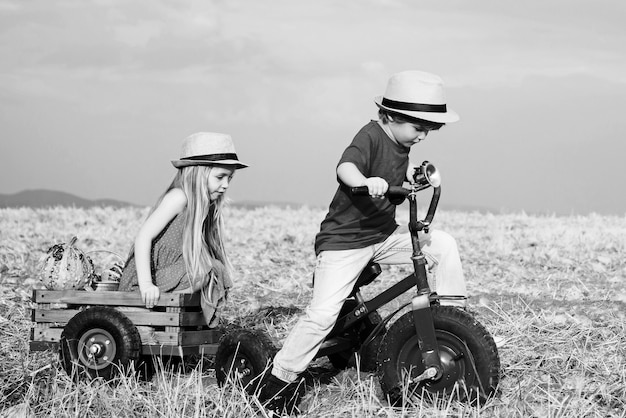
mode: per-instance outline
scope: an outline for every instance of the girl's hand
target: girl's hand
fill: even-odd
[[[382,198],[387,191],[389,187],[387,181],[382,178],[378,177],[370,177],[365,180],[363,185],[368,187],[369,195],[376,198]]]
[[[153,284],[149,284],[145,286],[140,286],[140,291],[142,298],[143,302],[145,303],[146,307],[150,309],[153,308],[158,301],[160,296],[160,289]]]

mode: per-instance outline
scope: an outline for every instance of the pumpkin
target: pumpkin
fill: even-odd
[[[83,289],[92,278],[94,273],[94,267],[90,258],[74,245],[78,237],[73,237],[69,243],[58,243],[49,248],[46,254],[41,260],[40,279],[46,288],[52,290],[62,290],[67,289],[78,290]]]

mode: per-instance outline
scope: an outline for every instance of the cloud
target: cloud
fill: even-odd
[[[572,118],[580,122],[588,114],[579,105],[581,100],[604,107],[626,83],[625,31],[621,21],[626,3],[616,0],[594,3],[583,0],[535,2],[496,0],[464,1],[359,0],[300,2],[277,0],[270,3],[251,0],[236,1],[94,0],[28,1],[0,0],[0,116],[3,136],[13,138],[11,152],[24,153],[35,147],[47,150],[41,170],[70,170],[53,164],[59,160],[88,171],[83,154],[72,160],[62,153],[69,149],[94,152],[100,159],[115,158],[117,148],[126,150],[125,159],[149,146],[152,155],[139,157],[142,167],[157,166],[177,149],[170,140],[207,127],[234,133],[245,140],[240,147],[259,160],[259,167],[272,163],[265,140],[282,152],[298,155],[298,163],[312,173],[311,163],[326,158],[328,181],[334,185],[333,166],[343,144],[376,111],[372,99],[383,92],[389,74],[414,67],[442,75],[451,105],[463,117],[458,129],[445,130],[446,135],[461,132],[476,142],[489,133],[494,145],[483,150],[468,139],[459,152],[464,159],[483,159],[500,146],[499,135],[538,146],[550,141],[557,148],[567,142],[587,145],[600,123],[603,135],[613,135],[606,121],[617,117],[618,100],[609,112],[594,113],[594,123],[585,123],[576,133],[569,124]],[[2,170],[19,170],[4,152]],[[524,138],[528,124],[536,125],[541,135]],[[142,176],[159,176],[147,168]],[[503,107],[501,100],[515,100]],[[18,177],[2,172],[5,179]],[[260,182],[254,187],[266,193]]]
[[[598,7],[582,10],[583,16],[564,17],[560,10],[566,3],[523,5],[490,1],[474,2],[470,7],[461,2],[444,5],[433,2],[416,3],[399,1],[300,2],[276,1],[271,7],[259,2],[209,2],[197,1],[173,4],[168,2],[80,1],[57,3],[35,2],[26,7],[11,3],[13,10],[3,22],[15,22],[2,32],[4,45],[21,45],[17,48],[8,47],[2,65],[17,72],[28,70],[33,74],[60,70],[70,74],[92,69],[94,78],[152,78],[158,82],[185,83],[204,83],[208,75],[235,73],[244,75],[259,72],[278,78],[283,76],[295,78],[351,76],[360,71],[359,63],[375,62],[384,63],[379,78],[383,79],[390,73],[411,67],[424,69],[441,74],[449,86],[520,83],[526,75],[586,72],[623,80],[624,57],[615,46],[624,44],[624,31],[609,23],[609,32],[588,29],[611,14]],[[584,3],[567,3],[571,9],[580,9]],[[615,3],[612,9],[624,8]]]

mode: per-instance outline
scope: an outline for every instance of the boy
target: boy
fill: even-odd
[[[336,321],[343,303],[352,289],[358,276],[370,260],[383,264],[411,263],[412,246],[409,232],[399,232],[395,219],[395,207],[384,195],[389,186],[401,186],[404,181],[412,181],[414,165],[409,163],[409,151],[411,146],[425,139],[428,133],[459,119],[458,115],[446,106],[441,79],[435,75],[418,71],[405,71],[394,75],[389,79],[384,96],[374,98],[379,110],[379,120],[370,122],[360,130],[343,154],[337,166],[338,188],[315,240],[317,260],[312,300],[305,313],[288,336],[282,348],[275,357],[272,371],[260,395],[262,401],[270,400],[267,408],[279,411],[293,409],[303,392],[303,387],[297,383],[298,375],[305,370]],[[441,295],[466,295],[465,281],[455,240],[443,231],[432,231],[420,237],[430,268],[434,273],[434,288]],[[350,187],[367,186],[370,196],[352,196]],[[448,303],[464,306],[465,300],[441,300],[442,304]]]

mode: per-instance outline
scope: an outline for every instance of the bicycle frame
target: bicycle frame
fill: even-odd
[[[413,250],[411,258],[414,268],[414,272],[370,300],[364,301],[359,292],[355,292],[358,304],[352,311],[338,319],[333,329],[329,334],[328,339],[340,334],[351,327],[374,311],[415,287],[416,295],[412,300],[389,315],[373,330],[362,345],[367,345],[393,317],[402,309],[410,304],[413,313],[416,332],[419,337],[424,370],[414,381],[440,377],[443,369],[441,365],[432,314],[430,307],[432,303],[438,303],[439,297],[431,291],[428,283],[426,269],[426,260],[421,248],[418,232],[423,230],[427,232],[435,213],[441,192],[440,186],[433,187],[433,193],[426,218],[421,221],[417,221],[417,192],[426,189],[431,185],[419,184],[412,185],[412,189],[395,188],[395,191],[403,194],[408,197],[410,206],[410,215],[409,230],[411,235]],[[323,356],[333,349],[342,345],[339,341],[337,346],[326,347],[320,350],[317,357]],[[404,190],[404,192],[398,192],[398,189]]]

